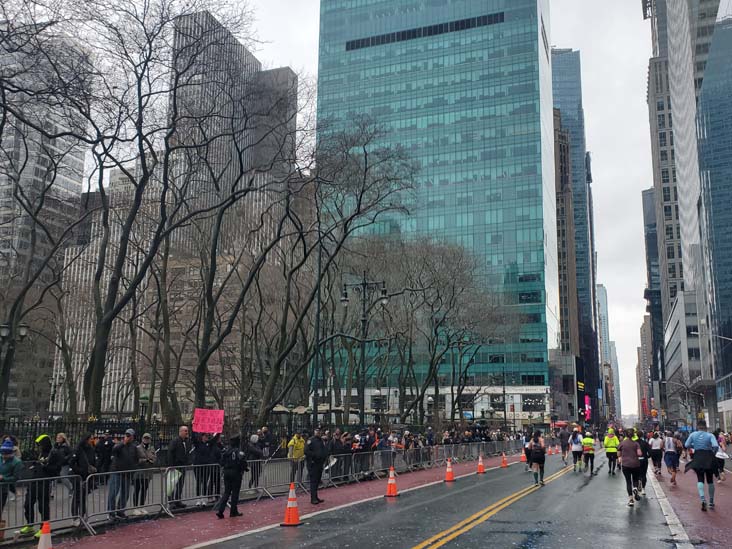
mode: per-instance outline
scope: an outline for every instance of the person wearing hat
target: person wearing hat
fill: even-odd
[[[614,428],[609,428],[603,442],[603,446],[605,449],[608,462],[608,475],[615,476],[616,466],[617,466],[618,448],[620,442],[615,433]]]
[[[318,489],[322,475],[324,466],[328,455],[327,449],[321,437],[320,429],[316,428],[312,437],[309,438],[305,446],[304,452],[310,481],[310,488],[311,504],[316,505],[325,502],[318,497]]]
[[[112,451],[115,444],[110,431],[106,430],[102,435],[95,446],[96,466],[100,473],[108,473],[111,467]],[[106,476],[99,477],[102,481],[106,480]]]
[[[216,516],[220,519],[224,518],[224,511],[228,502],[230,502],[230,518],[241,516],[238,510],[238,503],[242,480],[243,473],[248,470],[248,466],[245,452],[240,449],[240,436],[235,436],[230,439],[229,449],[225,450],[221,458],[221,464],[223,469],[224,481],[224,491],[221,498],[216,506]]]
[[[157,459],[157,454],[153,446],[150,433],[144,433],[141,442],[137,447],[138,457],[138,467],[143,470],[135,474],[133,501],[134,506],[140,508],[134,510],[131,514],[138,515],[144,515],[148,513],[144,507],[149,486],[152,475],[150,469],[155,466]]]
[[[135,433],[134,429],[127,429],[124,434],[123,441],[115,445],[112,451],[111,469],[113,473],[110,480],[107,504],[110,519],[114,520],[127,517],[122,509],[126,508],[129,491],[129,487],[134,474],[134,470],[138,468],[139,460],[137,447],[134,442]]]
[[[20,530],[20,534],[25,536],[35,533],[37,537],[40,536],[40,530],[36,530],[33,525],[35,521],[35,508],[37,504],[42,521],[48,521],[50,517],[50,499],[52,478],[59,476],[63,462],[63,457],[54,450],[52,440],[49,435],[43,434],[36,438],[35,442],[38,447],[38,457],[29,468],[33,479],[45,479],[39,482],[34,482],[29,485],[24,506],[26,525]]]
[[[13,443],[10,439],[5,439],[0,446],[0,517],[1,517],[10,491],[14,489],[16,481],[18,480],[23,469],[23,464],[21,460],[16,457]]]

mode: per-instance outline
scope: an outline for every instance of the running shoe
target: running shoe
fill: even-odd
[[[633,494],[634,498],[636,501],[640,501],[641,497],[639,493],[637,488],[634,488],[633,490]]]
[[[701,504],[701,510],[704,512],[708,511],[707,510],[707,505],[705,501],[702,501]]]
[[[635,506],[634,505],[634,500],[632,496],[631,496],[627,505],[631,507]]]
[[[715,508],[715,503],[712,501],[710,501],[708,506],[710,510]]]

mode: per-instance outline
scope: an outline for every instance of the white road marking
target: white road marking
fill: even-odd
[[[648,476],[656,494],[657,499],[659,503],[672,537],[676,544],[676,549],[695,549],[686,531],[672,507],[655,475],[648,475]]]
[[[212,546],[219,543],[230,541],[276,528],[280,528],[279,523],[276,523],[237,534],[200,543],[186,547],[185,549],[200,549]],[[300,516],[301,520],[312,518],[324,514],[361,504],[366,502],[380,500],[384,499],[384,495],[380,495],[343,504],[338,506]],[[405,493],[444,483],[443,479],[431,482],[399,491],[399,493]],[[473,472],[454,477],[457,479],[465,478],[477,474]],[[486,472],[501,469],[500,465],[495,467],[486,468]],[[510,462],[509,466],[521,462]]]

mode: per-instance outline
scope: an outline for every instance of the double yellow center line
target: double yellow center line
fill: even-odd
[[[478,526],[509,506],[541,488],[531,485],[500,500],[459,522],[450,528],[439,533],[412,548],[413,549],[435,549],[443,546],[454,539]],[[567,466],[556,473],[546,478],[545,483],[550,483],[573,469],[571,466]]]

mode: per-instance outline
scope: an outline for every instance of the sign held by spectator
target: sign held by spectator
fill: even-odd
[[[220,433],[223,431],[224,423],[224,410],[216,410],[200,408],[194,408],[193,427],[193,432],[200,433]]]

